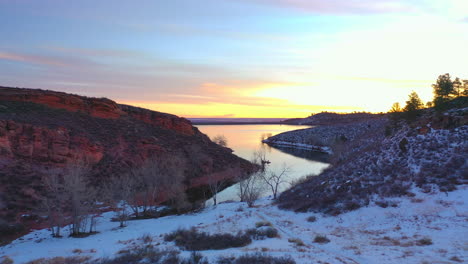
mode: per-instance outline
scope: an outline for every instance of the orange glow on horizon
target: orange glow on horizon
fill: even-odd
[[[229,104],[216,103],[200,104],[169,103],[165,102],[120,101],[118,103],[140,107],[160,112],[168,113],[187,118],[291,118],[306,117],[313,113],[324,111],[344,112],[363,111],[363,108],[348,106],[350,107],[322,106],[300,106],[294,105],[286,106],[264,106],[260,105],[256,106],[247,105]]]

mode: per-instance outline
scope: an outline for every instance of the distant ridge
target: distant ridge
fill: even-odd
[[[225,125],[234,124],[283,124],[283,121],[288,119],[286,118],[186,118],[189,120],[195,125],[200,124],[198,125],[205,124],[227,124]]]

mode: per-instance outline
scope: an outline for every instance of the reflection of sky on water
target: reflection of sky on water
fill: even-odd
[[[254,151],[260,148],[265,148],[267,158],[271,163],[268,168],[273,171],[280,171],[285,163],[290,168],[289,181],[311,174],[317,174],[327,167],[326,158],[322,154],[300,151],[296,151],[293,149],[277,149],[261,143],[262,138],[281,133],[287,131],[308,128],[308,126],[274,125],[197,125],[201,132],[205,133],[211,138],[217,135],[224,135],[227,139],[229,147],[234,150],[234,154],[246,159],[250,160]],[[237,199],[236,193],[237,189],[235,185],[228,188],[218,195],[218,200],[220,201]],[[281,189],[289,187],[285,185]]]

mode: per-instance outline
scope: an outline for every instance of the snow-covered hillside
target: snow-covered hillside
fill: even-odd
[[[338,126],[345,133],[346,127],[353,131],[354,137],[348,140],[336,142],[332,147],[334,154],[331,159],[332,165],[317,177],[310,177],[301,184],[295,186],[281,195],[278,203],[280,207],[297,211],[319,211],[334,215],[353,210],[368,204],[372,195],[378,195],[385,205],[387,197],[408,196],[413,195],[410,189],[414,186],[422,188],[426,193],[435,189],[447,192],[455,190],[459,184],[468,184],[468,129],[467,108],[450,110],[443,113],[438,113],[430,109],[425,110],[419,118],[410,122],[404,119],[396,119],[386,122],[374,120],[367,126],[362,123]],[[278,135],[299,142],[310,137],[311,134],[324,134],[319,131],[327,131],[332,135],[337,126],[324,126],[292,133],[288,132]]]
[[[118,223],[110,221],[113,212],[103,214],[99,220],[98,229],[100,233],[84,238],[52,238],[48,230],[35,231],[0,249],[0,260],[9,258],[16,263],[23,263],[40,258],[50,258],[58,256],[90,256],[93,263],[99,263],[97,259],[105,257],[115,258],[121,252],[151,245],[159,249],[173,249],[181,251],[181,256],[189,257],[190,252],[182,251],[171,242],[164,241],[163,235],[182,227],[194,227],[198,230],[210,233],[234,233],[255,227],[256,222],[267,221],[278,231],[279,237],[255,240],[248,246],[221,250],[209,250],[199,252],[214,264],[219,257],[258,252],[274,256],[290,256],[298,263],[358,263],[362,264],[409,263],[460,263],[468,259],[468,239],[466,235],[468,230],[468,185],[461,185],[458,190],[451,192],[422,193],[417,189],[411,190],[417,195],[413,197],[395,198],[391,200],[392,206],[384,208],[371,202],[369,206],[337,216],[327,216],[319,214],[301,213],[280,210],[267,199],[259,201],[255,208],[249,208],[243,203],[227,203],[205,209],[198,213],[144,220],[130,221],[126,228],[118,228]],[[330,242],[326,243],[313,242],[318,235],[326,236]],[[312,216],[317,217],[313,223],[307,220]]]

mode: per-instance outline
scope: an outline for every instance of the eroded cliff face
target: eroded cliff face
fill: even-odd
[[[143,164],[148,159],[154,157],[170,158],[175,156],[184,160],[185,189],[202,188],[207,182],[209,175],[215,175],[217,179],[232,179],[239,176],[243,176],[253,170],[253,166],[247,161],[233,155],[231,150],[217,145],[191,125],[190,121],[176,116],[125,105],[120,105],[108,99],[91,98],[50,91],[0,87],[0,207],[2,207],[0,218],[16,221],[21,220],[21,215],[33,212],[43,192],[41,177],[50,173],[59,173],[72,163],[86,163],[91,169],[90,180],[97,185]]]

